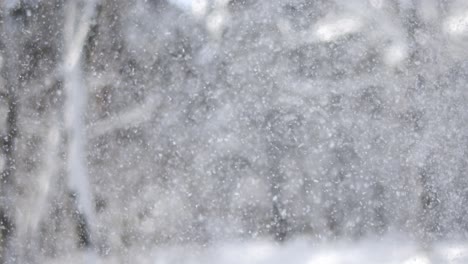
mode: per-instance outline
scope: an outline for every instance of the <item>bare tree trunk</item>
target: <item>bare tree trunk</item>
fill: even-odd
[[[286,239],[288,231],[288,225],[285,214],[286,214],[286,210],[283,199],[282,194],[282,186],[284,179],[284,177],[279,167],[282,153],[273,144],[269,146],[269,172],[270,190],[272,198],[272,216],[271,231],[276,241],[283,241]]]
[[[15,187],[14,180],[16,168],[16,157],[15,152],[16,148],[17,128],[17,97],[14,91],[14,86],[9,85],[8,90],[8,103],[7,126],[7,134],[4,138],[3,149],[6,159],[6,165],[0,176],[2,200],[0,208],[0,263],[8,263],[9,261],[3,258],[11,255],[12,252],[7,252],[12,250],[10,246],[11,239],[15,230],[14,209],[14,185]]]
[[[65,113],[65,126],[67,138],[67,170],[69,187],[71,192],[71,196],[76,207],[75,213],[73,217],[76,222],[76,229],[79,247],[92,251],[93,247],[92,230],[94,219],[94,212],[92,204],[92,196],[86,163],[86,143],[84,117],[86,112],[87,90],[83,80],[83,73],[81,67],[83,52],[89,30],[96,11],[96,1],[90,0],[84,2],[84,6],[80,8],[78,1],[70,0],[67,7],[64,33],[65,39],[64,70],[64,84],[66,96]]]
[[[14,210],[15,190],[16,154],[16,143],[18,135],[18,125],[17,121],[18,111],[18,106],[19,72],[19,52],[16,48],[17,34],[17,22],[14,17],[16,9],[8,9],[3,5],[2,23],[3,25],[2,32],[2,36],[5,47],[4,56],[4,65],[2,71],[2,76],[5,82],[5,94],[8,110],[6,124],[6,135],[2,135],[2,149],[5,159],[5,166],[0,175],[0,263],[7,263],[14,262],[14,255],[12,244],[12,240],[15,230],[15,214]]]

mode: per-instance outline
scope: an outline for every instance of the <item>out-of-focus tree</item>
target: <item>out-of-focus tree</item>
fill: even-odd
[[[467,213],[463,205],[467,198],[465,174],[466,122],[466,79],[467,5],[461,0],[439,2],[434,0],[305,1],[205,0],[133,0],[69,1],[5,0],[1,12],[1,71],[2,165],[0,202],[1,250],[2,261],[31,262],[62,256],[84,247],[103,255],[123,255],[132,248],[164,243],[208,242],[222,239],[269,237],[282,241],[299,233],[318,238],[356,237],[401,230],[426,239],[465,234]]]

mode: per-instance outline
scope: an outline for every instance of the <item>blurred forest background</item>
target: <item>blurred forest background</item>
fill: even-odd
[[[81,250],[90,250],[102,256],[124,254],[133,248],[145,249],[160,245],[193,243],[206,244],[229,240],[271,239],[282,241],[301,235],[317,239],[357,238],[400,231],[423,241],[466,238],[468,230],[468,103],[468,1],[461,0],[116,0],[2,0],[0,12],[0,263],[39,263]]]

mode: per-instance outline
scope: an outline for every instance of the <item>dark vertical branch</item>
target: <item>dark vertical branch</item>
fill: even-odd
[[[420,218],[422,226],[422,238],[428,242],[429,242],[435,238],[441,233],[440,218],[440,210],[441,202],[437,191],[434,182],[434,173],[431,168],[432,164],[430,163],[425,165],[426,166],[420,170],[419,177],[420,183],[422,187],[422,191],[420,195],[421,209],[421,214]]]
[[[279,166],[280,160],[278,150],[274,145],[269,145],[269,164],[270,190],[272,197],[272,218],[271,231],[277,241],[284,241],[287,235],[287,221],[285,215],[285,211],[282,194],[282,185],[284,178],[280,170]]]
[[[16,168],[16,160],[15,153],[17,132],[18,134],[17,125],[17,99],[13,86],[9,85],[8,90],[8,106],[7,123],[6,136],[4,136],[2,149],[6,160],[6,165],[0,176],[2,201],[0,205],[0,263],[4,263],[6,260],[2,258],[6,255],[11,237],[13,236],[14,228],[13,204],[12,199],[14,183],[14,176]]]
[[[90,231],[89,224],[86,215],[80,210],[73,210],[73,218],[76,223],[75,230],[77,238],[77,243],[79,248],[86,249],[92,248],[91,236]],[[70,195],[72,202],[72,208],[79,208],[79,202],[77,198],[77,194],[75,193],[71,193]]]
[[[383,234],[387,229],[388,222],[386,209],[385,206],[385,187],[381,183],[377,182],[374,187],[373,190],[372,199],[374,203],[373,209],[374,219],[373,218],[374,230],[379,234]]]
[[[280,241],[284,241],[287,236],[288,226],[286,218],[286,210],[282,195],[282,187],[284,180],[284,176],[281,171],[280,163],[285,150],[282,141],[281,124],[280,120],[281,114],[279,111],[272,110],[266,117],[265,131],[267,139],[268,170],[268,179],[270,183],[270,191],[272,199],[272,219],[270,232],[274,235],[275,240]]]
[[[12,236],[14,228],[14,222],[13,224],[12,219],[10,216],[7,212],[8,208],[4,208],[3,205],[1,209],[0,207],[0,247],[1,245],[0,252],[0,263],[6,263],[6,257],[8,249],[10,238]]]
[[[3,139],[3,145],[2,150],[5,155],[6,159],[6,166],[1,174],[0,179],[3,184],[8,185],[12,185],[13,181],[14,173],[16,169],[16,162],[15,155],[16,139],[18,134],[17,121],[17,114],[18,100],[16,94],[15,88],[12,84],[8,84],[7,101],[8,106],[7,121],[7,128],[6,134]]]
[[[19,52],[16,47],[18,38],[16,35],[18,31],[17,26],[23,22],[22,17],[22,4],[10,10],[3,9],[1,14],[2,26],[3,54],[5,59],[5,63],[1,71],[2,76],[5,81],[5,91],[6,101],[8,109],[6,121],[6,135],[2,135],[2,150],[5,160],[5,167],[0,175],[0,263],[6,263],[8,256],[13,255],[11,245],[11,240],[14,235],[15,228],[13,196],[14,196],[15,175],[16,167],[16,143],[18,136],[18,126],[17,122],[18,116],[18,92],[20,83],[18,74],[19,70]]]

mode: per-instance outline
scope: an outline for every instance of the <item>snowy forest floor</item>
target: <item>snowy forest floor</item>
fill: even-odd
[[[468,242],[439,242],[432,245],[423,247],[407,239],[393,237],[380,239],[367,239],[357,242],[347,241],[341,241],[322,243],[313,242],[306,239],[297,239],[280,245],[276,243],[265,241],[221,243],[209,246],[181,246],[163,247],[151,250],[136,249],[125,252],[121,252],[117,255],[111,254],[106,257],[100,257],[94,262],[103,264],[108,263],[177,264],[276,264],[284,263],[301,264],[365,264],[369,263],[390,264],[455,264],[468,263]],[[48,263],[87,263],[84,256],[72,254],[65,259],[55,260]]]

